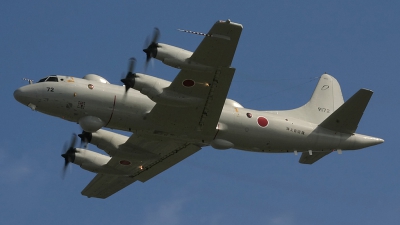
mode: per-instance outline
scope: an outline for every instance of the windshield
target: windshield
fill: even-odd
[[[51,76],[47,77],[41,79],[36,83],[45,82],[58,82],[58,78],[55,76]]]

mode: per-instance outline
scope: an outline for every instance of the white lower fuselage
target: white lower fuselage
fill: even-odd
[[[164,128],[145,120],[146,115],[156,104],[146,96],[135,90],[131,89],[125,94],[124,87],[110,84],[104,84],[82,79],[75,78],[67,82],[44,82],[32,84],[19,88],[14,94],[15,98],[22,103],[40,112],[74,122],[78,122],[82,117],[89,116],[98,117],[104,122],[104,126],[113,129],[135,132],[140,131],[164,136],[167,132],[170,137],[204,145],[210,145],[219,149],[233,148],[242,150],[258,152],[302,152],[310,150],[315,151],[332,151],[337,149],[350,150],[358,149],[381,143],[381,139],[358,134],[348,134],[336,132],[320,127],[316,124],[294,118],[282,116],[276,111],[260,111],[243,108],[232,100],[227,100],[220,117],[219,123],[216,128],[214,137],[206,139],[196,132],[188,134],[171,133]],[[87,87],[93,85],[92,89]]]

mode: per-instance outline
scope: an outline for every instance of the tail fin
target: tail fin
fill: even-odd
[[[333,77],[327,74],[323,74],[320,79],[309,102],[302,106],[298,108],[290,110],[276,112],[281,115],[298,118],[312,123],[319,124],[325,120],[329,116],[344,103],[344,102],[340,86],[337,80]]]

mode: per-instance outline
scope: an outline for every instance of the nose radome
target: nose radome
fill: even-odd
[[[22,88],[19,88],[15,90],[13,96],[14,94],[14,97],[18,102],[23,103],[24,103],[23,100],[23,93],[21,89]]]
[[[36,90],[30,86],[24,86],[15,90],[13,96],[14,94],[14,98],[19,102],[25,105],[27,105],[30,103],[34,103],[32,102],[36,97]]]

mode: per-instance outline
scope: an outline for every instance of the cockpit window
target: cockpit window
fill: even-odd
[[[56,77],[47,77],[49,78],[45,81],[48,82],[58,82],[58,78]]]
[[[41,79],[36,83],[44,82],[46,82],[44,81],[48,78],[46,77]]]
[[[50,77],[46,77],[39,80],[38,83],[43,82],[58,82],[58,78],[55,76],[48,76]]]

